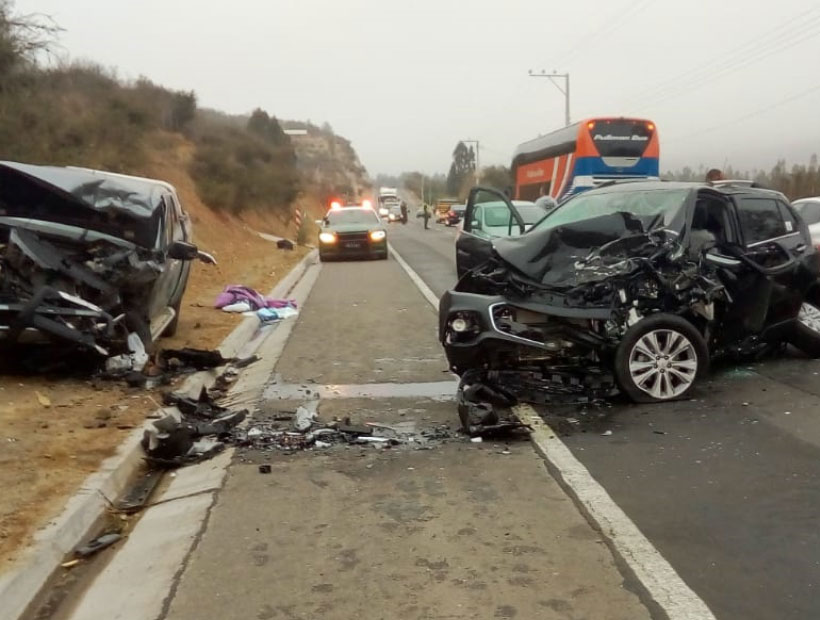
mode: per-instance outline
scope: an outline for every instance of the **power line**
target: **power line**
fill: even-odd
[[[726,128],[730,127],[761,115],[772,110],[792,102],[806,97],[811,94],[820,90],[820,84],[817,84],[812,87],[769,105],[732,120],[685,136],[669,138],[668,141],[685,140],[694,138]]]
[[[579,42],[568,50],[564,54],[559,56],[557,62],[552,63],[556,66],[561,65],[566,65],[568,60],[574,60],[584,55],[631,15],[642,9],[646,8],[656,0],[633,0],[628,6],[613,13],[595,30],[579,38]]]
[[[707,63],[665,82],[653,90],[647,91],[649,95],[642,99],[634,98],[627,103],[626,107],[639,107],[644,108],[657,105],[683,93],[695,90],[710,82],[740,70],[793,47],[820,35],[820,14],[774,37],[758,38],[735,49],[724,60]],[[751,44],[757,48],[749,54],[745,51]],[[781,26],[770,32],[781,29]],[[817,11],[813,9],[807,13]],[[689,79],[682,79],[687,75]]]
[[[654,97],[657,93],[677,84],[683,79],[706,72],[712,72],[715,68],[715,61],[711,59],[706,62],[689,69],[652,87],[637,95],[629,101],[641,100]],[[745,58],[748,50],[752,48],[758,48],[761,44],[761,34],[756,36],[737,47],[730,49],[719,62],[724,64],[734,62],[740,58]],[[818,8],[812,8],[789,19],[772,29],[763,33],[764,38],[786,28],[786,32],[781,33],[773,38],[778,39],[784,36],[791,37],[794,32],[787,28],[795,22],[799,22],[798,29],[805,24],[802,18],[817,12]]]

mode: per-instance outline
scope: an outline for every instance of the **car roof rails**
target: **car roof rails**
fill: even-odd
[[[751,180],[741,179],[735,179],[731,180],[727,179],[721,180],[713,181],[709,184],[716,187],[754,187],[756,186],[755,182]]]
[[[665,180],[657,177],[631,177],[633,178],[615,179],[609,180],[594,186],[594,189],[597,189],[625,183],[642,182],[665,182]]]

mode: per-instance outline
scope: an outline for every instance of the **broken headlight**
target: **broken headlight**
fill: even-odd
[[[455,313],[448,319],[447,328],[447,343],[470,340],[481,331],[480,321],[478,313],[470,311],[460,311]]]

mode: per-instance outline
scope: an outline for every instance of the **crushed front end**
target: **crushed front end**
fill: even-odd
[[[626,235],[565,262],[560,267],[553,265],[551,276],[536,279],[496,255],[488,263],[465,275],[453,291],[446,292],[440,302],[439,333],[451,370],[462,378],[462,388],[459,392],[461,418],[465,429],[474,434],[483,426],[496,427],[501,421],[498,414],[487,414],[502,399],[484,398],[480,394],[504,394],[507,401],[518,400],[538,404],[590,403],[615,395],[618,391],[612,366],[618,347],[628,329],[651,314],[666,313],[684,317],[708,334],[726,294],[715,273],[701,261],[691,260],[677,241],[677,237],[664,231]],[[506,420],[513,425],[516,421],[508,412]]]

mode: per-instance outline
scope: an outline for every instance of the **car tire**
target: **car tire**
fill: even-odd
[[[387,260],[388,258],[388,252],[381,253],[383,254],[378,255],[378,259],[381,260]]]
[[[793,333],[790,339],[790,343],[808,356],[814,358],[820,358],[820,304],[814,301],[807,301],[802,304],[800,312],[798,315]]]
[[[659,313],[643,319],[628,329],[616,351],[614,361],[614,373],[620,389],[634,402],[647,403],[677,400],[685,398],[697,381],[708,370],[709,362],[708,348],[702,335],[691,323],[675,315]]]

